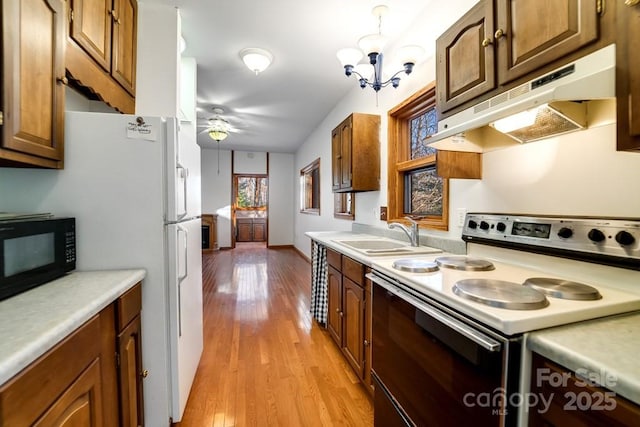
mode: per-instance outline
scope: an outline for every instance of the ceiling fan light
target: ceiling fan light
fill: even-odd
[[[209,134],[210,138],[218,142],[222,141],[227,138],[228,134],[229,133],[225,130],[217,129],[210,129]]]
[[[258,48],[247,48],[240,51],[240,56],[243,61],[247,67],[257,75],[264,70],[269,67],[273,60],[273,55],[266,50]]]

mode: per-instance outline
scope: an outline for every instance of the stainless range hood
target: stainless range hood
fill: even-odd
[[[555,70],[439,121],[437,133],[423,141],[434,148],[462,151],[486,151],[500,146],[537,140],[585,128],[592,125],[588,119],[590,102],[594,100],[608,100],[607,103],[594,105],[593,111],[602,112],[602,105],[613,106],[615,94],[615,45],[610,45]],[[526,128],[504,133],[499,132],[499,120],[517,114],[526,112],[537,121]],[[611,121],[615,119],[615,113],[606,115]]]

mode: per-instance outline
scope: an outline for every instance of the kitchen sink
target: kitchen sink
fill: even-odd
[[[413,247],[406,243],[385,239],[363,239],[361,240],[332,240],[334,242],[347,247],[368,256],[400,255],[407,254],[414,254],[437,253],[442,251],[438,249],[424,246]]]

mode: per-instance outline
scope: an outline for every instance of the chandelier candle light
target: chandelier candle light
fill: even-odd
[[[383,55],[382,51],[387,41],[387,37],[383,36],[381,31],[382,17],[388,13],[388,7],[384,5],[380,5],[373,8],[372,12],[378,19],[378,33],[365,36],[361,38],[358,42],[360,49],[352,48],[345,48],[338,51],[337,56],[344,68],[346,76],[356,75],[360,85],[363,89],[368,86],[372,87],[376,93],[382,88],[391,84],[394,88],[398,87],[400,80],[399,74],[404,73],[408,75],[412,72],[415,64],[424,53],[423,47],[413,45],[405,46],[399,49],[398,56],[404,68],[396,72],[388,79],[383,82],[382,77]],[[373,68],[373,77],[371,81],[369,78],[364,77],[363,67],[369,68]],[[368,55],[370,67],[366,64],[358,64],[364,55]]]

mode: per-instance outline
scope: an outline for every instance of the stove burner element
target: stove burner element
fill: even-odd
[[[523,285],[529,287],[545,294],[551,297],[562,299],[575,300],[597,300],[603,297],[596,288],[582,283],[559,279],[539,277],[535,277],[526,279]]]
[[[409,272],[414,273],[425,273],[437,271],[439,270],[438,266],[435,262],[422,260],[418,259],[404,258],[406,259],[399,259],[393,262],[392,267],[397,270]]]
[[[436,263],[441,267],[467,271],[487,271],[494,270],[494,265],[490,261],[478,258],[474,258],[462,256],[448,256],[446,257],[439,257],[435,259]]]
[[[453,292],[460,297],[491,306],[500,308],[520,310],[531,310],[543,308],[549,305],[545,295],[529,287],[526,287],[516,283],[498,280],[480,279],[465,279],[455,283],[453,287]]]

